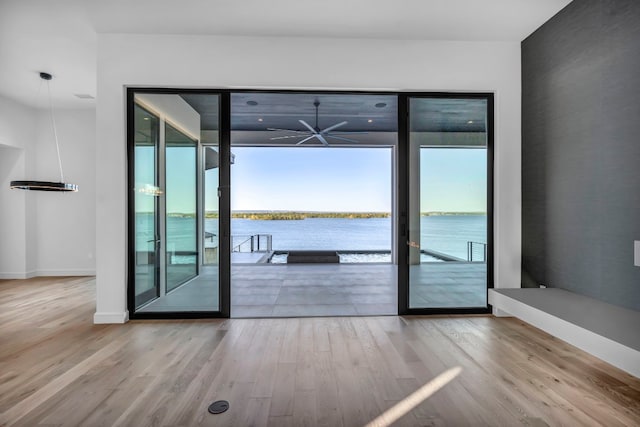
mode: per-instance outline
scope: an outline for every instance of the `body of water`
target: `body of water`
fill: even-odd
[[[273,238],[273,250],[337,250],[350,251],[373,250],[391,250],[391,218],[352,219],[334,218],[309,218],[302,220],[260,220],[232,219],[232,235],[272,234]],[[458,216],[421,216],[421,247],[465,259],[467,258],[467,241],[486,243],[486,216],[476,215],[460,215]],[[216,220],[206,225],[207,231],[217,234],[213,226],[217,225]]]
[[[236,244],[242,241],[241,236],[248,236],[256,234],[272,234],[272,249],[277,250],[340,250],[344,251],[383,250],[391,251],[391,218],[348,219],[344,218],[308,218],[303,220],[266,220],[232,219],[232,233]],[[467,241],[486,243],[486,215],[453,215],[451,216],[421,216],[421,248],[433,250],[464,259],[467,259]],[[167,221],[167,231],[172,240],[166,244],[176,251],[191,251],[194,246],[193,218],[169,217]],[[145,240],[150,240],[151,233],[144,231],[153,224],[146,215],[140,215],[137,219],[137,231],[138,247],[143,249]],[[206,219],[205,224],[205,231],[215,234],[211,243],[208,239],[206,245],[217,246],[218,226],[217,219]]]

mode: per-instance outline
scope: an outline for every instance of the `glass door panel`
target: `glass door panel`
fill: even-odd
[[[134,106],[134,116],[136,132],[134,138],[134,161],[135,169],[134,173],[135,249],[134,261],[135,281],[135,306],[139,307],[156,298],[159,294],[159,272],[160,258],[159,254],[160,240],[157,217],[159,190],[157,168],[157,145],[159,133],[158,118],[138,105]]]
[[[408,301],[409,309],[435,309],[486,308],[489,247],[488,194],[488,99],[484,97],[417,97],[409,99],[409,140],[408,151],[409,177],[408,181],[409,219],[409,288]]]
[[[204,141],[206,145],[202,147],[203,151],[204,166],[203,189],[204,193],[203,244],[203,263],[201,271],[201,276],[207,278],[207,283],[210,283],[212,296],[218,309],[220,301],[220,271],[221,267],[220,258],[221,231],[220,222],[220,200],[218,190],[220,186],[220,164],[219,147],[216,135],[211,135]]]
[[[198,147],[197,140],[192,139],[168,123],[165,123],[165,206],[166,218],[165,222],[166,230],[166,291],[170,292],[198,275],[199,246],[198,241],[198,218],[197,151]]]
[[[130,257],[130,271],[135,270],[129,294],[131,317],[160,318],[184,315],[188,317],[216,317],[229,314],[221,311],[222,304],[219,278],[221,269],[228,273],[223,263],[219,262],[218,244],[219,228],[219,208],[218,183],[224,163],[217,155],[220,137],[220,94],[189,91],[159,91],[139,89],[129,91],[132,124],[129,129],[130,153],[130,176],[136,182],[130,197],[132,202],[131,235],[135,236],[135,255]]]
[[[218,199],[219,177],[219,153],[217,145],[212,145],[203,147],[204,151],[205,166],[204,179],[204,202],[205,206],[204,225],[204,259],[203,264],[206,266],[215,266],[219,264],[219,206]]]

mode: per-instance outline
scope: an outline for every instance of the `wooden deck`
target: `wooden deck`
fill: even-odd
[[[95,291],[93,278],[41,278],[22,281],[0,281],[0,426],[333,426],[364,426],[395,405],[408,402],[407,397],[450,368],[462,368],[462,373],[402,417],[394,426],[635,426],[640,425],[640,380],[517,320],[488,317],[362,317],[279,319],[242,319],[195,321],[137,321],[122,325],[92,325]],[[229,400],[231,409],[220,415],[207,414],[208,404],[217,399]]]

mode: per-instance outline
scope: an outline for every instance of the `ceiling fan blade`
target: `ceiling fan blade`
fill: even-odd
[[[297,144],[296,142],[296,145],[300,145],[309,140],[314,138],[316,136],[315,134],[310,136],[309,136],[303,140],[298,142]]]
[[[290,129],[270,128],[267,128],[267,130],[272,131],[281,131],[290,132],[307,134],[308,133],[307,131],[303,131]]]
[[[317,134],[318,132],[306,122],[305,121],[300,119],[299,122],[309,129],[313,134]]]
[[[309,133],[308,132],[304,132],[306,133],[295,135],[291,135],[274,137],[268,138],[271,140],[276,140],[294,138],[301,138],[309,135]]]
[[[330,135],[346,135],[363,134],[367,134],[370,132],[364,131],[344,131],[340,132],[331,132]],[[325,133],[325,137],[326,136],[330,134]]]
[[[314,135],[312,136],[314,136],[321,141],[324,146],[329,146],[329,144],[322,134],[318,133]]]
[[[356,143],[360,142],[358,141],[353,139],[341,137],[339,136],[329,135],[325,135],[326,137],[335,139],[347,142]]]
[[[338,123],[328,128],[324,129],[319,133],[323,134],[326,134],[331,131],[348,123],[347,121],[343,121],[343,122]]]

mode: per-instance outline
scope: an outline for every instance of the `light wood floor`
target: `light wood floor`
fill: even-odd
[[[518,320],[487,317],[428,318],[420,317],[358,317],[285,319],[243,319],[196,321],[137,321],[122,325],[92,325],[95,287],[92,278],[42,278],[23,281],[0,281],[0,425],[47,426],[151,426],[363,426],[451,367],[462,367],[461,374],[393,425],[406,426],[510,426],[579,425],[640,426],[640,381]],[[207,414],[207,405],[217,399],[230,400],[230,411],[220,415]]]

